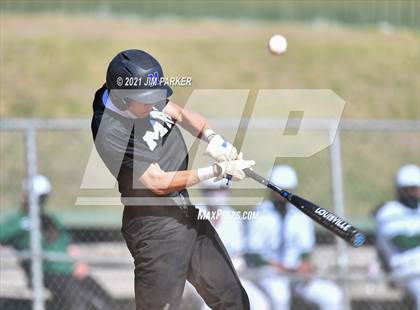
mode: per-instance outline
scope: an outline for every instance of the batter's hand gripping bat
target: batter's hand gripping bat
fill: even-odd
[[[249,177],[255,180],[261,184],[273,190],[289,201],[293,205],[312,219],[336,235],[342,238],[355,247],[360,247],[365,241],[365,236],[353,226],[329,211],[316,205],[315,204],[285,190],[278,187],[252,170],[250,169],[243,169],[244,173]]]

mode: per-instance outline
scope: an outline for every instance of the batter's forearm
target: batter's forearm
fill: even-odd
[[[165,108],[164,111],[166,113],[176,120],[178,124],[189,132],[196,137],[202,138],[204,131],[210,127],[206,118],[200,114],[189,109],[184,107],[181,107],[170,101]]]
[[[204,131],[209,128],[208,120],[198,113],[190,110],[184,109],[183,116],[183,121],[181,124],[181,126],[191,133],[193,136],[197,137],[202,138]]]
[[[194,185],[200,182],[196,169],[192,170],[189,170],[173,172],[165,172],[165,185],[163,189],[162,187],[163,194],[168,194],[173,192],[182,190],[186,188]]]
[[[176,191],[179,191],[196,184],[202,181],[216,176],[217,169],[212,166],[197,169],[167,172],[162,171],[157,164],[152,164],[140,178],[139,181],[147,187],[151,191],[158,195],[166,195]]]
[[[159,195],[164,195],[179,191],[196,184],[206,179],[210,178],[215,177],[216,171],[211,165],[210,167],[188,170],[172,172],[166,172],[163,178],[162,187],[158,189]]]

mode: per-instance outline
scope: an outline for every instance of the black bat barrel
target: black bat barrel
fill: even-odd
[[[300,197],[278,187],[261,176],[257,173],[250,169],[244,169],[245,174],[249,177],[275,191],[288,200],[292,204],[305,214],[324,227],[345,240],[355,247],[358,247],[364,244],[365,240],[365,236],[354,227],[345,221],[329,211],[314,204]]]
[[[301,211],[324,227],[345,240],[355,247],[358,247],[364,244],[365,240],[365,236],[354,227],[350,224],[333,213],[310,202],[296,195],[291,194],[289,201]]]

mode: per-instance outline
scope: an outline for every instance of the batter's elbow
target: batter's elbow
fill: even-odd
[[[172,176],[162,171],[159,167],[151,166],[143,175],[139,180],[143,185],[153,193],[158,196],[164,196],[174,191],[170,186],[172,180]]]
[[[168,186],[169,182],[166,179],[164,174],[158,176],[156,176],[151,183],[149,189],[155,194],[159,196],[163,196],[168,194],[172,192],[171,191]]]

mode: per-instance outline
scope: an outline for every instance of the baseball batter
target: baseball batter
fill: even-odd
[[[255,162],[244,160],[234,147],[211,129],[206,119],[197,113],[181,107],[168,99],[172,93],[170,86],[164,83],[162,68],[154,57],[142,50],[125,50],[116,55],[109,64],[106,76],[106,83],[96,92],[93,105],[92,131],[97,151],[108,168],[117,180],[124,209],[122,223],[122,233],[134,261],[136,309],[178,309],[186,279],[194,286],[211,309],[249,309],[249,301],[225,248],[210,222],[206,220],[197,220],[197,209],[191,204],[186,188],[202,181],[215,177],[221,178],[230,174],[236,182],[245,179],[243,169],[251,167]],[[209,142],[205,153],[215,160],[215,164],[198,169],[188,170],[188,152],[178,125],[184,128],[193,135]]]

